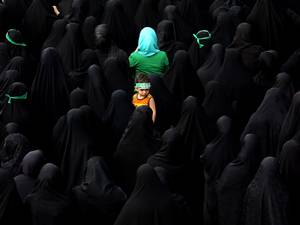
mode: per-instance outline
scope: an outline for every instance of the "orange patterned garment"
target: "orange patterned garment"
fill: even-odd
[[[145,105],[149,106],[149,102],[152,97],[152,96],[153,95],[149,94],[145,97],[146,98],[140,99],[137,98],[137,94],[138,93],[134,94],[132,98],[132,102],[135,107],[139,107],[140,106]]]

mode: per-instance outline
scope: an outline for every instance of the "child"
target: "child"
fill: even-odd
[[[155,122],[156,116],[156,108],[154,99],[150,93],[149,92],[150,86],[150,81],[149,77],[146,74],[142,73],[138,73],[135,80],[135,89],[137,92],[137,93],[133,95],[132,100],[133,105],[136,107],[143,106],[141,105],[146,105],[150,107],[152,111],[152,118],[153,122]]]

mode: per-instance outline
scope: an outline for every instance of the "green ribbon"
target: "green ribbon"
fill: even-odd
[[[11,104],[11,100],[13,99],[14,100],[23,100],[27,99],[27,91],[26,93],[20,96],[10,96],[9,94],[5,94],[6,97],[8,97],[8,103]]]
[[[207,30],[202,30],[198,31],[195,35],[194,33],[193,35],[197,42],[199,46],[199,48],[205,47],[203,46],[205,45],[200,42],[202,40],[206,40],[211,38],[211,33]],[[199,32],[200,33],[204,33],[203,32],[207,34],[207,36],[205,37],[198,37]]]
[[[136,83],[135,86],[135,88],[146,89],[150,89],[151,85],[150,83]]]
[[[24,43],[18,43],[12,40],[9,35],[9,30],[10,31],[14,30],[15,29],[12,29],[8,30],[8,32],[6,34],[6,39],[12,44],[18,46],[26,47],[27,45]]]

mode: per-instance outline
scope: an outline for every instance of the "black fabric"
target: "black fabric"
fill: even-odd
[[[166,72],[163,77],[166,86],[176,99],[181,102],[187,97],[191,95],[199,98],[199,101],[202,102],[204,97],[204,89],[191,63],[188,53],[184,50],[179,50],[175,53],[173,61],[169,68]]]
[[[120,187],[116,186],[113,181],[108,167],[103,158],[101,157],[96,156],[89,158],[86,167],[85,178],[81,185],[77,186],[73,188],[72,193],[76,201],[75,205],[79,208],[81,225],[83,223],[88,225],[91,224],[95,224],[95,221],[101,221],[101,224],[107,225],[111,225],[115,220],[122,207],[127,199],[127,196]]]
[[[111,150],[110,154],[112,155],[116,148],[127,126],[132,114],[134,110],[134,107],[131,101],[131,97],[128,93],[123,90],[116,90],[112,93],[111,98],[109,104],[105,112],[103,117],[103,121],[106,126],[108,130],[105,132],[109,132],[110,144]]]
[[[213,81],[208,82],[205,87],[205,97],[202,105],[209,120],[209,124],[212,130],[213,131],[214,131],[215,123],[219,117],[224,116],[222,115],[232,116],[233,114],[233,110],[231,97],[228,93],[226,89],[223,85],[216,81],[212,80]]]
[[[160,20],[161,20],[158,6],[159,0],[141,0],[135,14],[135,23],[139,32],[142,28],[146,27],[150,27],[154,29],[155,29]]]
[[[71,22],[73,23],[68,23],[65,28],[65,33],[63,37],[57,46],[57,50],[62,60],[62,61],[64,68],[65,73],[67,74],[71,71],[75,70],[79,65],[79,56],[81,51],[82,45],[82,39],[80,27],[80,24]]]
[[[77,88],[73,90],[70,94],[70,109],[75,108],[79,108],[84,105],[88,105],[88,103],[87,94],[85,90],[77,87]]]
[[[25,225],[27,224],[30,225],[30,215],[23,205],[21,200],[16,189],[16,185],[13,179],[8,175],[7,171],[2,171],[4,170],[0,169],[0,223],[4,225],[24,224]]]
[[[211,140],[211,136],[210,132],[206,123],[206,116],[204,111],[202,107],[198,103],[196,98],[192,96],[188,96],[184,101],[182,105],[181,113],[180,118],[176,126],[176,128],[181,135],[182,135],[184,139],[185,151],[187,152],[185,160],[198,160],[204,149],[207,143]]]
[[[9,48],[6,43],[1,42],[0,45],[0,74],[8,62],[9,60]]]
[[[0,158],[1,168],[7,171],[12,178],[21,172],[21,167],[20,165],[24,156],[30,151],[33,150],[33,146],[31,144],[25,136],[19,133],[12,133],[14,134],[9,134],[5,139],[2,146],[0,154]]]
[[[47,38],[44,42],[42,48],[43,49],[50,47],[55,47],[55,49],[63,37],[66,31],[66,29],[65,28],[68,22],[67,20],[63,18],[64,19],[58,19],[52,24],[52,28]]]
[[[259,225],[267,224],[280,225],[285,225],[289,224],[287,216],[288,198],[288,192],[286,186],[283,182],[282,178],[279,173],[279,166],[276,158],[272,157],[266,157],[262,161],[258,170],[254,178],[248,187],[245,195],[244,206],[243,224],[248,225],[256,224]]]
[[[121,3],[121,0],[108,0],[106,3],[103,17],[102,22],[103,23],[107,24],[109,31],[109,33],[112,39],[116,44],[118,47],[122,49],[128,54],[135,50],[137,41],[137,30],[133,23],[127,15]]]
[[[262,159],[267,156],[275,156],[278,148],[278,144],[279,136],[282,124],[288,111],[290,99],[285,95],[284,91],[278,88],[272,88],[267,91],[263,100],[257,110],[253,113],[248,122],[241,136],[242,140],[247,133],[253,133],[259,138],[260,148],[261,151],[259,155]]]
[[[94,64],[88,68],[88,75],[85,80],[84,83],[84,90],[86,90],[88,98],[88,102],[89,104],[100,119],[101,119],[107,107],[109,100],[109,95],[107,89],[107,83],[104,75],[103,72],[100,67]]]
[[[214,80],[215,76],[218,72],[222,65],[224,58],[225,49],[223,45],[219,43],[217,43],[213,45],[212,46],[206,60],[197,71],[198,78],[199,78],[203,86],[204,88],[208,82],[212,80]]]
[[[7,97],[6,100],[3,104],[0,113],[0,121],[4,124],[6,124],[10,122],[14,122],[18,124],[20,129],[27,135],[29,134],[31,122],[30,112],[29,93],[28,88],[23,83],[19,82],[13,82],[9,87],[6,93],[7,94],[12,97],[25,95],[27,92],[27,98],[25,99],[10,99],[11,103]]]
[[[217,203],[216,188],[216,184],[217,180],[220,176],[227,165],[230,162],[235,158],[236,152],[236,146],[232,130],[232,122],[230,118],[226,116],[221,116],[217,121],[218,135],[208,144],[207,144],[201,156],[201,159],[203,163],[204,171],[205,184],[204,185],[204,196],[203,211],[204,223],[208,225],[218,224]]]
[[[24,157],[21,164],[22,169],[22,173],[14,177],[14,179],[18,193],[23,202],[25,200],[26,196],[32,192],[38,175],[43,165],[45,164],[46,160],[41,150],[35,150],[27,153]]]
[[[128,224],[141,225],[161,225],[159,224],[172,225],[183,224],[189,222],[183,209],[178,206],[172,197],[172,195],[164,184],[162,184],[155,170],[151,166],[147,164],[142,164],[138,169],[136,173],[136,180],[134,189],[120,213],[114,224],[115,225],[124,225]]]
[[[178,9],[179,8],[174,5],[167,5],[164,10],[163,13],[163,19],[172,21],[174,25],[176,40],[185,43],[188,47],[192,41],[192,36],[193,30],[192,32],[192,27],[184,21]]]
[[[6,95],[10,85],[14,82],[20,81],[21,79],[20,73],[18,71],[14,70],[7,70],[3,72],[2,72],[0,76],[0,102],[1,106],[8,100],[6,96],[5,97],[5,93]]]
[[[236,27],[232,17],[229,11],[225,11],[218,14],[216,23],[213,30],[212,31],[212,38],[213,43],[219,43],[226,47],[232,42],[235,32]]]
[[[16,56],[12,58],[11,58],[8,63],[5,67],[2,72],[2,74],[9,70],[16,70],[19,74],[19,78],[16,80],[14,81],[19,81],[23,82],[25,81],[32,80],[33,75],[29,74],[28,75],[29,71],[27,71],[27,70],[24,57],[20,56]],[[1,77],[3,76],[1,75],[0,75]]]
[[[39,224],[52,225],[54,224],[61,225],[69,223],[74,223],[76,220],[76,214],[72,208],[71,202],[69,198],[63,194],[63,189],[64,187],[62,177],[59,168],[55,165],[51,163],[47,163],[42,167],[38,176],[37,184],[35,186],[33,193],[29,194],[25,199],[25,205],[30,211],[32,220],[32,224],[37,225]]]
[[[278,143],[278,147],[277,154],[279,155],[281,151],[281,149],[284,143],[289,140],[299,131],[300,127],[300,121],[298,118],[300,107],[300,92],[298,92],[294,94],[294,95],[290,106],[282,124],[280,131]]]
[[[275,82],[276,78],[276,75],[279,71],[279,56],[277,51],[271,50],[267,50],[269,51],[263,51],[259,56],[259,66],[260,68],[257,74],[253,77],[254,83],[254,89],[253,93],[255,94],[257,101],[257,105],[260,104],[266,91],[270,88],[272,87]]]
[[[193,68],[197,71],[203,64],[207,59],[211,48],[212,43],[211,39],[202,40],[201,43],[201,44],[205,45],[201,48],[199,46],[196,39],[194,38],[188,50],[188,51],[191,61]]]
[[[260,35],[255,35],[256,42],[260,44],[267,49],[271,49],[278,50],[284,55],[281,56],[285,57],[289,49],[289,45],[287,37],[288,29],[287,18],[286,18],[284,2],[276,0],[275,1],[271,0],[258,0],[256,2],[247,18],[247,22],[253,25],[254,32]]]
[[[241,59],[243,63],[243,64],[249,71],[253,72],[257,72],[259,67],[259,57],[260,53],[264,50],[263,47],[254,43],[253,38],[256,35],[252,25],[248,23],[243,22],[238,25],[235,32],[232,43],[228,47],[233,48],[239,49],[241,55]]]
[[[83,180],[87,161],[92,155],[101,155],[101,148],[99,145],[99,138],[104,138],[101,125],[89,106],[82,106],[79,108],[74,108],[68,111],[68,113],[60,118],[53,129],[53,148],[55,151],[55,160],[61,169],[63,178],[66,183],[66,190],[68,191],[72,189],[75,185],[79,185]]]
[[[175,54],[177,50],[187,50],[187,46],[182,42],[177,41],[177,39],[174,25],[172,21],[170,20],[163,20],[158,23],[156,30],[158,39],[158,45],[160,50],[165,51],[168,57],[169,62],[172,62]]]
[[[178,1],[176,4],[180,13],[180,14],[185,22],[191,26],[193,30],[193,32],[196,32],[201,29],[208,29],[210,22],[211,22],[207,10],[209,6],[209,1],[205,0],[200,2],[196,0],[186,0],[182,1]]]
[[[296,91],[300,90],[300,80],[298,74],[300,70],[300,66],[299,68],[300,62],[300,49],[296,49],[290,56],[282,65],[280,69],[281,71],[286,72],[291,75],[293,82],[293,86],[295,87]]]
[[[125,91],[129,94],[133,92],[134,87],[133,82],[134,82],[129,73],[129,69],[128,60],[124,61],[126,60],[119,59],[116,57],[109,57],[104,61],[103,68],[104,76],[105,76],[107,83],[108,95],[112,94],[112,92],[116,90],[121,89]]]
[[[114,154],[113,161],[116,177],[118,183],[128,195],[133,189],[136,177],[135,176],[137,168],[142,164],[145,163],[149,156],[153,154],[159,149],[160,143],[158,139],[154,136],[153,131],[152,113],[151,109],[147,106],[141,106],[136,108],[132,115]]]
[[[51,136],[52,129],[58,118],[62,115],[68,110],[69,102],[69,92],[63,67],[62,62],[57,52],[52,46],[43,50],[42,53],[40,63],[31,88],[31,96],[33,115],[34,131],[33,136],[39,147],[41,147],[43,151],[47,152],[49,147],[48,143],[49,143]],[[47,158],[49,153],[45,153]]]
[[[96,18],[92,16],[88,16],[84,21],[81,28],[82,32],[82,35],[84,42],[86,48],[94,49],[95,47],[95,40],[94,31],[97,24]]]
[[[241,220],[243,200],[247,189],[247,187],[253,178],[258,168],[260,162],[259,157],[259,149],[258,141],[257,137],[253,134],[247,134],[243,140],[242,146],[240,152],[235,160],[234,160],[225,167],[220,177],[217,182],[216,191],[217,191],[218,207],[218,214],[219,224],[224,225],[237,225],[241,224]],[[227,206],[230,204],[230,207]]]
[[[128,56],[126,52],[117,46],[110,32],[109,27],[107,24],[101,24],[97,26],[96,25],[95,32],[96,52],[100,66],[103,66],[104,61],[109,57],[112,56],[116,57],[121,59],[128,60]]]
[[[155,129],[162,133],[172,125],[175,125],[179,118],[180,110],[180,102],[176,101],[166,86],[162,77],[156,75],[152,75],[150,74],[149,76],[151,85],[150,92],[153,97],[154,97],[156,108],[156,118],[154,126],[155,126]]]
[[[281,152],[279,156],[280,172],[287,186],[289,194],[288,205],[287,209],[288,219],[288,224],[293,225],[298,224],[299,220],[299,204],[300,200],[299,191],[300,184],[298,178],[300,174],[299,161],[300,158],[299,149],[300,146],[298,141],[291,139],[284,144]]]
[[[88,71],[87,73],[89,67],[94,64],[98,64],[98,60],[96,52],[91,49],[85,49],[80,55],[79,63],[79,67],[72,71],[68,74],[69,78],[69,81],[71,88],[75,88],[78,87],[83,88],[85,79],[87,79],[88,73]]]
[[[26,11],[24,18],[23,25],[24,31],[24,35],[26,42],[34,55],[38,57],[40,49],[43,43],[47,37],[51,29],[53,22],[58,18],[55,14],[52,5],[56,5],[58,2],[58,0],[33,0],[31,4]]]

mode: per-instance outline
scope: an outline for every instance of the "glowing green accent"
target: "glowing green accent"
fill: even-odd
[[[15,29],[10,29],[6,34],[6,39],[12,44],[18,46],[26,47],[27,45],[24,43],[19,43],[15,42],[11,39],[9,35],[9,31],[11,31]]]
[[[135,88],[146,89],[150,89],[151,85],[150,83],[136,83],[135,86]]]
[[[193,34],[193,35],[197,42],[199,46],[199,48],[201,48],[205,46],[203,43],[202,45],[200,41],[202,40],[206,40],[211,38],[211,33],[207,30],[201,30],[199,31],[195,34]],[[207,36],[205,37],[200,37],[199,39],[198,35],[199,33],[203,33],[203,32],[207,34]]]
[[[8,97],[8,103],[11,104],[11,100],[13,99],[14,100],[23,100],[27,99],[27,91],[26,93],[20,96],[10,96],[9,94],[5,94],[6,97]]]

